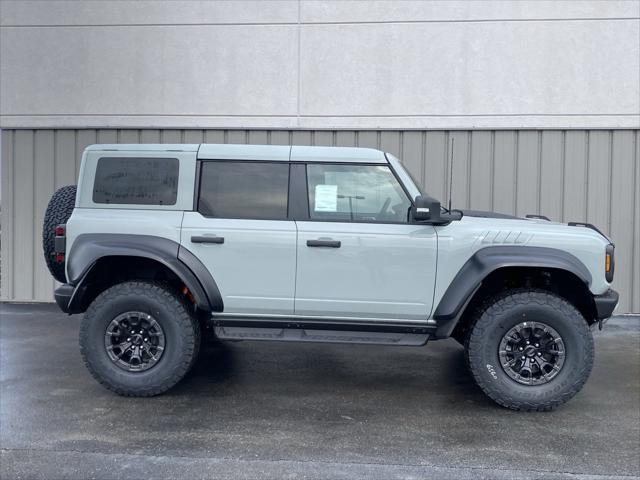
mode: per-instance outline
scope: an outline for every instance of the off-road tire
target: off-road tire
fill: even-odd
[[[77,187],[74,185],[70,185],[58,189],[53,195],[49,202],[45,212],[43,224],[42,237],[43,252],[46,264],[53,277],[58,281],[62,283],[66,282],[65,267],[65,263],[57,263],[54,258],[55,242],[55,227],[61,224],[65,224],[71,215],[75,205]]]
[[[505,292],[487,300],[477,309],[466,337],[465,346],[465,356],[470,370],[477,385],[493,400],[500,405],[509,409],[527,411],[549,411],[566,402],[579,392],[590,375],[594,359],[594,348],[593,339],[589,326],[579,311],[563,298],[547,291],[518,289]],[[562,338],[566,349],[566,354],[564,364],[558,374],[548,382],[540,385],[524,385],[509,377],[502,367],[499,357],[499,346],[504,335],[513,327],[524,321],[538,321],[546,324],[556,330]]]
[[[200,343],[200,325],[186,303],[164,285],[140,281],[132,281],[118,284],[104,291],[91,303],[82,321],[79,340],[81,353],[85,364],[91,374],[100,384],[120,395],[143,397],[155,396],[168,390],[178,383],[194,364],[198,354]],[[143,312],[153,316],[163,329],[166,343],[162,356],[157,363],[147,370],[136,372],[126,371],[119,367],[109,358],[105,346],[105,332],[110,322],[119,315],[128,311]]]

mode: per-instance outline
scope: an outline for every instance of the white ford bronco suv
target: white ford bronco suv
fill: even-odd
[[[537,215],[523,218],[488,212],[446,210],[419,187],[395,156],[374,149],[290,146],[227,145],[119,145],[91,145],[84,152],[77,186],[64,187],[53,195],[46,212],[43,233],[44,257],[54,277],[63,284],[54,291],[59,308],[70,314],[85,313],[80,332],[80,350],[90,372],[102,385],[124,396],[153,396],[174,387],[196,361],[203,329],[212,330],[218,339],[359,343],[364,344],[422,346],[430,340],[454,338],[464,346],[467,364],[478,386],[499,405],[518,410],[550,410],[579,392],[592,370],[594,351],[591,329],[611,316],[619,296],[610,286],[614,271],[614,245],[592,225],[579,223],[557,224]]]

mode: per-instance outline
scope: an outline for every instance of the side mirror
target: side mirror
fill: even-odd
[[[414,221],[419,222],[423,222],[435,225],[444,225],[453,221],[457,221],[461,219],[463,215],[460,210],[453,210],[449,212],[442,212],[441,205],[439,201],[431,197],[419,195],[415,198],[414,203],[411,209],[411,214]]]
[[[439,223],[440,219],[441,205],[439,201],[431,197],[419,195],[414,199],[414,205],[412,208],[412,216],[414,221],[423,222]]]

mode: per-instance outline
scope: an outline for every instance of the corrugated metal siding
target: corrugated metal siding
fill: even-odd
[[[433,195],[443,200],[448,196],[450,141],[454,139],[453,190],[453,205],[462,208],[486,209],[521,215],[528,213],[543,214],[560,221],[587,221],[600,227],[616,241],[617,268],[615,286],[621,293],[619,312],[640,312],[640,130],[460,131],[342,131],[190,130],[143,130],[84,129],[80,130],[3,130],[2,135],[2,267],[1,296],[3,300],[30,301],[51,301],[54,284],[42,260],[40,231],[44,209],[55,188],[76,182],[83,147],[95,143],[213,143],[300,144],[374,147],[396,154]]]

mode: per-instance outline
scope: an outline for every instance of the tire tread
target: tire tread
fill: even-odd
[[[465,340],[465,361],[479,387],[493,400],[500,405],[513,410],[524,411],[550,411],[565,403],[581,390],[589,376],[593,365],[593,338],[585,320],[573,305],[563,298],[545,290],[535,289],[512,289],[486,299],[476,310]],[[537,402],[520,401],[499,389],[491,382],[487,382],[483,376],[478,373],[485,367],[481,352],[483,339],[487,337],[487,331],[494,321],[496,316],[509,310],[518,305],[533,303],[543,306],[551,305],[563,314],[574,330],[581,337],[580,342],[583,347],[586,360],[581,366],[578,374],[573,376],[573,381],[564,391],[543,401]]]
[[[160,283],[141,281],[130,281],[115,285],[101,293],[90,305],[83,320],[80,331],[80,349],[84,364],[95,379],[106,388],[122,396],[139,397],[148,397],[158,395],[168,390],[180,381],[192,367],[197,359],[200,343],[200,325],[194,315],[189,313],[188,305],[164,285]],[[120,295],[133,295],[151,297],[168,309],[172,317],[179,325],[183,343],[185,347],[181,353],[181,359],[161,380],[136,387],[123,388],[96,370],[85,347],[88,342],[89,330],[94,324],[93,320],[99,310],[103,305],[117,299]]]
[[[77,190],[76,184],[59,188],[51,198],[47,206],[44,217],[42,231],[42,243],[45,262],[50,272],[55,279],[62,283],[66,283],[65,263],[56,263],[53,257],[55,246],[55,227],[68,221],[74,209]]]

